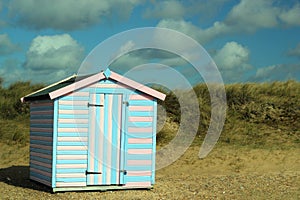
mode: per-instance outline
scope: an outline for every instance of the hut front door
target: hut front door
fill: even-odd
[[[123,184],[124,174],[121,168],[122,151],[121,150],[121,137],[122,123],[123,95],[121,94],[95,93],[90,95],[90,101],[88,105],[89,109],[89,131],[88,154],[88,161],[86,174],[87,176],[87,185],[100,185]]]

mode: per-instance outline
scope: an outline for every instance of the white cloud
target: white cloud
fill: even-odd
[[[129,17],[133,8],[140,2],[133,0],[129,1],[115,0],[86,0],[82,1],[66,0],[25,0],[13,0],[9,2],[9,14],[17,23],[30,28],[37,29],[42,29],[49,28],[61,30],[73,30],[88,27],[96,24],[108,18],[125,19]]]
[[[219,50],[217,50],[213,57],[213,59],[215,62],[217,66],[220,71],[224,81],[228,83],[233,82],[241,82],[248,78],[253,67],[249,62],[250,52],[248,48],[241,45],[236,42],[232,41],[227,43]]]
[[[300,42],[295,48],[290,50],[288,53],[288,55],[293,56],[299,57],[300,59]]]
[[[299,80],[300,78],[300,65],[298,64],[289,64],[291,65],[286,64],[282,64],[280,65],[274,65],[261,68],[258,69],[254,77],[249,80],[254,81],[260,81],[258,82],[267,81],[285,81],[291,79]]]
[[[7,34],[0,34],[0,55],[4,55],[12,53],[21,49],[20,48],[18,45],[12,43],[12,42]]]
[[[239,31],[253,32],[260,28],[269,28],[277,26],[278,22],[277,17],[280,12],[279,8],[272,5],[273,4],[273,0],[263,0],[265,1],[257,0],[242,0],[240,3],[233,7],[227,16],[224,22],[226,25],[231,27]]]
[[[214,60],[219,68],[222,69],[227,70],[246,69],[251,68],[248,63],[249,62],[249,58],[250,52],[246,47],[244,47],[236,42],[228,42],[218,51],[214,57]]]
[[[297,4],[289,10],[286,10],[282,11],[280,15],[279,16],[280,19],[285,23],[290,26],[295,26],[300,25],[300,3]]]
[[[45,77],[51,77],[50,80],[58,80],[74,73],[78,70],[80,64],[83,58],[84,49],[68,34],[62,34],[64,35],[42,36],[38,36],[34,38],[26,55],[26,61],[24,64],[24,68],[30,73],[32,78],[35,79],[38,77],[36,75],[40,76],[41,80]]]

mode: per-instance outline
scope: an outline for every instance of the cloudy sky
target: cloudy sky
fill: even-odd
[[[76,73],[81,63],[91,50],[101,42],[115,34],[134,28],[149,27],[160,27],[173,29],[184,33],[195,40],[203,46],[217,65],[225,83],[246,82],[281,81],[291,79],[300,80],[300,0],[169,0],[165,1],[153,0],[148,1],[142,0],[62,0],[0,0],[0,75],[4,80],[4,85],[6,86],[16,81],[25,81],[29,80],[35,83],[51,83]],[[179,71],[188,69],[185,63],[163,52],[156,53],[145,51],[128,54],[122,57],[111,67],[120,66],[128,67],[149,62],[157,57],[162,59],[158,62],[168,63]],[[193,79],[193,84],[198,81],[190,77],[186,77]]]

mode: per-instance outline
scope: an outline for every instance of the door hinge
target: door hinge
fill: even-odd
[[[102,172],[90,172],[86,170],[85,173],[85,175],[92,174],[102,174]]]
[[[92,104],[88,103],[87,105],[88,107],[92,106],[99,107],[103,107],[105,105],[97,104]]]

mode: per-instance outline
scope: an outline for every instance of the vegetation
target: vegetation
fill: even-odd
[[[278,147],[284,148],[299,145],[300,141],[300,136],[299,132],[300,128],[300,83],[295,81],[289,81],[285,82],[261,83],[232,84],[226,85],[227,113],[226,120],[219,143],[225,144],[259,147]],[[0,81],[0,142],[9,144],[16,143],[25,145],[29,140],[29,105],[20,102],[20,98],[44,86],[42,84],[34,85],[29,82],[18,82],[13,84],[7,88],[3,88]],[[166,112],[165,122],[163,127],[157,136],[158,144],[163,145],[169,142],[175,136],[180,124],[181,109],[185,109],[192,113],[193,109],[189,107],[181,108],[178,99],[178,94],[190,99],[186,91],[167,91],[163,89],[158,89],[168,93],[165,102],[159,102]],[[200,140],[204,138],[210,122],[210,112],[211,108],[210,95],[205,84],[200,84],[194,87],[194,91],[198,99],[200,111],[200,122],[198,128],[198,136],[195,141],[198,145]],[[163,114],[159,113],[159,117]]]

